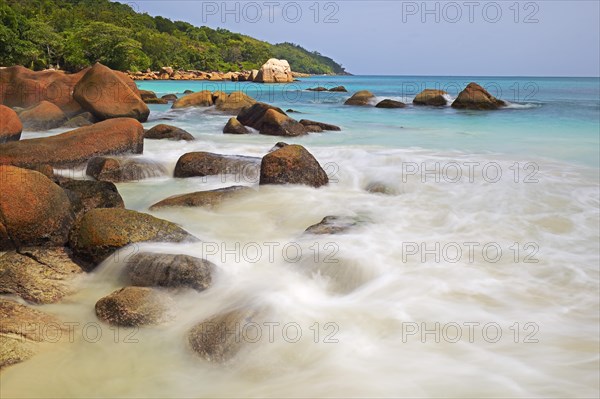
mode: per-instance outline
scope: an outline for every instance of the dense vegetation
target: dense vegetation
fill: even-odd
[[[272,44],[223,29],[213,29],[206,27],[197,27],[182,21],[173,21],[159,16],[153,17],[145,13],[137,13],[127,5],[107,0],[0,0],[0,66],[19,64],[35,69],[41,69],[53,66],[72,71],[78,70],[98,61],[114,69],[135,71],[150,68],[157,69],[163,66],[210,71],[237,71],[241,69],[257,69],[270,57],[287,59],[295,71],[315,74],[344,73],[343,67],[331,59],[291,43]]]

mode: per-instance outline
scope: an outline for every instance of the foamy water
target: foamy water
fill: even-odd
[[[353,132],[365,126],[357,123],[350,132],[330,133],[292,140],[304,144],[329,173],[331,185],[318,189],[303,187],[259,187],[251,177],[222,176],[183,179],[159,178],[117,185],[127,208],[148,212],[148,206],[171,195],[239,184],[256,187],[257,191],[210,209],[164,209],[151,214],[178,223],[203,241],[195,244],[147,244],[126,248],[80,280],[81,292],[62,303],[42,307],[67,322],[77,322],[72,342],[53,345],[35,358],[1,372],[2,397],[196,397],[200,396],[393,397],[597,397],[599,390],[599,242],[600,200],[596,167],[539,154],[504,151],[467,151],[382,145],[374,137],[361,142]],[[96,319],[93,306],[98,299],[125,285],[122,269],[128,257],[141,250],[187,254],[207,258],[219,266],[211,288],[203,292],[182,292],[176,295],[177,319],[169,325],[135,330],[110,328]],[[171,174],[180,155],[194,150],[262,157],[279,139],[274,137],[219,135],[226,117],[201,111],[186,111],[170,122],[195,134],[197,142],[145,141],[144,157],[162,163]],[[188,347],[186,333],[193,325],[209,316],[244,306],[266,309],[259,342],[252,342],[257,330],[250,330],[242,352],[224,365],[215,365],[198,358]],[[344,234],[318,236],[304,233],[306,228],[329,215],[357,217],[361,222]],[[393,195],[373,194],[364,189],[372,182],[384,183]],[[418,135],[419,131],[396,128],[397,134]],[[93,343],[98,326],[103,336]],[[164,116],[160,107],[152,118]]]

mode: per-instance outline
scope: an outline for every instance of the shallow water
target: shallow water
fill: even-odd
[[[313,93],[300,91],[300,100],[294,103],[275,93],[272,103],[306,113],[291,116],[314,119],[343,126],[343,132],[322,133],[284,141],[304,144],[330,174],[331,185],[317,190],[307,187],[266,187],[212,209],[170,209],[150,213],[180,224],[202,240],[201,244],[145,244],[124,249],[79,281],[83,290],[62,304],[43,306],[73,327],[73,342],[56,345],[33,359],[3,371],[0,377],[2,397],[168,397],[226,396],[597,397],[599,392],[599,79],[538,78],[478,78],[477,82],[501,85],[503,97],[514,103],[510,109],[483,113],[409,107],[401,110],[343,107],[341,104],[350,94],[326,94],[316,102]],[[219,266],[213,286],[202,293],[182,293],[177,296],[178,318],[168,326],[128,330],[110,328],[95,319],[94,304],[101,297],[124,285],[121,268],[129,255],[141,250],[203,256]],[[263,156],[280,138],[259,135],[235,136],[220,133],[228,117],[204,109],[169,112],[169,106],[151,106],[150,128],[162,118],[191,132],[198,139],[193,142],[145,141],[144,157],[164,163],[170,175],[179,156],[190,151]],[[197,358],[187,346],[186,333],[196,323],[214,314],[247,305],[268,308],[261,339],[253,343],[254,331],[249,330],[243,352],[224,365],[214,365]],[[257,186],[255,177],[157,178],[117,185],[128,208],[148,212],[148,206],[171,195],[238,184]],[[469,78],[315,77],[298,83],[302,87],[344,84],[351,91],[371,89],[378,97],[410,100],[406,82],[469,82]],[[344,234],[324,236],[302,234],[326,215],[358,216],[362,222]],[[206,82],[139,82],[140,87],[161,94],[206,88]],[[534,97],[521,100],[505,98],[509,86],[533,82],[539,88]],[[372,182],[384,182],[394,195],[373,194],[364,190]],[[24,138],[53,133],[24,134]]]

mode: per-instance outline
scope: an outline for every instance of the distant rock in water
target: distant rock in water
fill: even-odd
[[[328,89],[324,87],[320,86],[318,87],[312,88],[308,88],[307,91],[313,91],[317,92],[328,91]]]
[[[420,93],[413,99],[413,104],[418,105],[439,106],[443,106],[447,105],[447,101],[446,97],[448,93],[442,90],[429,89],[425,89]]]
[[[271,184],[299,184],[311,186],[317,188],[328,184],[329,180],[327,175],[318,162],[305,148],[299,145],[286,145],[279,149],[269,153],[263,157],[261,165],[260,180],[260,185]]]
[[[223,133],[230,134],[249,134],[250,132],[247,128],[238,121],[236,117],[231,117],[225,126],[223,130]]]
[[[146,105],[142,100],[136,85],[126,74],[111,69],[97,62],[92,68],[88,70],[74,87],[73,98],[86,110],[90,112],[99,120],[123,117],[128,117],[136,119],[142,122],[146,121],[150,111]]]
[[[193,152],[185,154],[179,158],[175,167],[174,176],[180,178],[217,175],[222,174],[240,174],[246,176],[250,176],[257,175],[258,166],[260,162],[260,158],[237,156],[216,154],[207,152]]]
[[[140,95],[143,101],[147,104],[167,104],[169,101],[166,99],[162,98],[158,98],[154,92],[153,91],[145,90],[139,90]]]
[[[476,83],[472,82],[462,91],[461,91],[456,99],[452,104],[453,108],[461,109],[482,110],[493,110],[507,105],[505,102],[494,97],[482,87]]]
[[[406,105],[402,102],[389,99],[384,99],[375,106],[378,108],[386,108],[390,109],[397,108],[404,108]]]
[[[144,133],[144,138],[149,139],[165,139],[179,141],[177,140],[191,141],[195,140],[193,136],[188,132],[183,129],[179,128],[175,126],[164,124],[160,124],[153,127]]]
[[[15,111],[5,106],[0,104],[0,143],[4,143],[10,141],[17,141],[20,139],[23,128],[23,126],[18,116]]]
[[[170,102],[176,101],[179,98],[174,94],[168,94],[164,95],[160,98],[166,100]]]
[[[234,198],[249,192],[253,192],[253,189],[245,186],[233,186],[229,187],[178,195],[167,198],[151,206],[150,209],[155,210],[167,207],[212,207],[218,205],[226,200]]]
[[[202,291],[210,287],[212,283],[212,275],[217,268],[214,264],[204,259],[186,255],[177,255],[146,252],[142,252],[134,255],[127,260],[127,264],[125,268],[128,278],[133,285],[149,287],[153,286],[175,288],[191,288],[198,291]]]
[[[288,83],[294,81],[290,65],[286,60],[282,60],[271,58],[261,67],[253,81],[259,83]]]
[[[347,92],[348,90],[343,86],[339,86],[329,89],[330,92]]]
[[[95,310],[98,318],[112,325],[127,327],[131,327],[162,324],[175,319],[175,303],[167,294],[157,289],[145,287],[126,287],[112,293],[109,295],[100,299],[95,306]]]
[[[67,120],[66,116],[60,108],[54,104],[48,101],[41,101],[40,103],[24,110],[18,115],[22,122],[24,130],[36,131],[40,131],[52,129],[59,127]]]
[[[345,105],[362,106],[366,106],[371,105],[371,103],[375,98],[374,94],[367,90],[363,90],[356,93],[344,103]]]
[[[97,157],[90,159],[87,166],[86,174],[99,181],[118,182],[138,181],[149,178],[156,177],[165,176],[167,173],[166,169],[158,163],[148,160],[136,158]]]
[[[326,131],[341,131],[341,128],[338,126],[321,122],[314,121],[305,119],[303,119],[299,122],[303,125],[307,127],[310,126],[317,126],[323,130]]]

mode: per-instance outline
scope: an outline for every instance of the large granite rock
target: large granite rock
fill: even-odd
[[[87,270],[93,269],[115,251],[132,243],[145,242],[177,242],[196,241],[197,239],[174,223],[154,217],[150,215],[130,210],[112,208],[110,209],[94,209],[87,212],[79,222],[75,224],[70,234],[69,244],[73,251],[74,258]]]
[[[251,97],[240,91],[236,91],[228,95],[223,96],[223,95],[217,97],[215,103],[217,110],[227,113],[236,115],[244,108],[251,106],[256,103],[256,100]]]
[[[307,130],[305,126],[288,116],[273,109],[269,109],[265,113],[262,119],[262,123],[259,132],[260,134],[276,136],[293,137],[307,134]]]
[[[147,106],[143,101],[135,84],[127,75],[113,70],[97,62],[93,67],[86,72],[75,86],[73,93],[73,98],[86,110],[90,112],[99,120],[124,117],[134,118],[141,122],[146,122],[150,111]]]
[[[321,167],[317,160],[303,147],[299,145],[286,145],[279,149],[268,154],[263,157],[261,165],[260,182],[261,185],[270,184],[301,184],[315,187],[319,187],[328,184],[328,177],[325,171]]]
[[[83,215],[92,209],[101,208],[124,208],[124,202],[113,182],[85,180],[71,180],[65,179],[57,182],[65,191],[68,194],[76,220],[80,220]]]
[[[251,132],[234,117],[231,117],[225,126],[223,130],[223,133],[230,134],[247,134]]]
[[[392,109],[397,108],[404,108],[406,105],[402,102],[394,100],[389,99],[385,99],[380,102],[376,104],[376,108]]]
[[[19,248],[26,246],[61,246],[67,242],[68,233],[74,221],[74,217],[69,198],[65,191],[44,175],[36,171],[4,165],[0,167],[0,178],[2,190],[0,197],[0,250],[6,249]]]
[[[54,167],[66,167],[79,166],[92,157],[103,155],[112,155],[128,153],[141,153],[143,149],[143,126],[133,118],[116,118],[54,136],[0,144],[0,164],[8,164],[25,167],[35,167],[45,163]]]
[[[307,127],[312,126],[317,126],[322,129],[320,130],[327,131],[341,131],[341,128],[338,126],[321,122],[314,121],[312,120],[303,119],[298,122]]]
[[[482,87],[476,83],[472,82],[462,91],[459,94],[451,106],[458,109],[483,110],[494,110],[507,105],[505,102],[494,97]]]
[[[273,58],[271,58],[261,67],[253,81],[259,83],[286,83],[293,82],[294,79],[292,73],[289,63],[285,60],[280,60]]]
[[[262,102],[257,102],[257,103],[249,107],[242,109],[237,116],[238,121],[242,124],[253,128],[260,131],[263,125],[265,115],[268,110],[273,110],[285,116],[287,114],[281,109]]]

